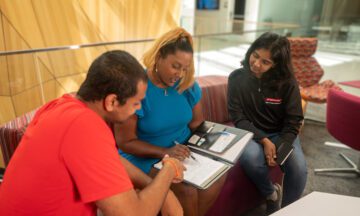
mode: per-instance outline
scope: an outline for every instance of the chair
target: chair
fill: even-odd
[[[303,99],[309,102],[320,103],[326,103],[328,93],[330,89],[342,89],[330,80],[326,80],[320,83],[320,81],[324,73],[324,72],[320,65],[317,61],[313,56],[316,50],[318,41],[317,38],[296,38],[290,37],[288,39],[290,43],[292,62],[294,70],[294,74],[299,84],[300,88],[301,95]]]
[[[353,95],[347,93],[339,90],[331,89],[329,92],[327,99],[327,108],[326,125],[328,130],[330,134],[340,141],[347,145],[356,150],[360,150],[360,142],[359,138],[360,126],[360,97]],[[346,156],[341,153],[339,154],[350,164],[351,168],[337,168],[315,169],[315,173],[332,172],[350,173],[354,173],[360,176],[360,170],[359,172],[360,162],[360,157],[357,165]]]

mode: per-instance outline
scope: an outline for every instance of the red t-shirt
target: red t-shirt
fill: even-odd
[[[37,113],[27,129],[6,170],[3,183],[0,188],[0,215],[96,215],[95,201],[132,189],[133,186],[119,158],[112,133],[110,129],[102,118],[83,103],[69,95],[64,96],[49,103],[42,107]]]

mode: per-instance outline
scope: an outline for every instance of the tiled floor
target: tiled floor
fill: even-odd
[[[210,75],[227,75],[236,69],[240,67],[240,62],[244,57],[249,45],[247,44],[230,47],[214,50],[210,50],[201,52],[195,54],[195,70],[199,76]],[[340,54],[331,52],[317,51],[315,57],[324,70],[324,75],[321,80],[326,80],[330,79],[336,82],[356,80],[360,80],[360,55]],[[306,112],[306,118],[324,122],[325,118],[326,104],[319,104],[309,103]],[[340,86],[347,92],[360,96],[360,89],[353,87],[342,85]]]

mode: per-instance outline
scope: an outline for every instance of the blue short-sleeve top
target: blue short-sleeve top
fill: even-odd
[[[197,82],[194,82],[193,86],[181,93],[176,90],[178,83],[171,87],[165,89],[157,87],[149,80],[145,98],[141,101],[142,107],[136,113],[138,117],[137,128],[137,133],[138,139],[160,147],[168,148],[174,146],[175,141],[182,143],[187,140],[191,133],[190,129],[188,125],[191,121],[193,116],[192,113],[193,107],[201,100],[201,90]],[[125,153],[120,150],[120,154],[146,173],[149,172],[153,164],[157,163],[161,159],[155,158],[144,158]]]

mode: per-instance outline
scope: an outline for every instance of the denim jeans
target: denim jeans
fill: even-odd
[[[299,136],[293,141],[294,150],[282,166],[279,166],[284,173],[283,188],[283,193],[282,208],[300,198],[305,187],[306,182],[307,178],[307,172],[306,163],[302,149],[300,143]],[[240,158],[240,162],[241,166],[246,174],[255,184],[263,196],[266,197],[274,192],[274,188],[269,176],[269,168],[265,160],[264,152],[262,144],[260,144],[253,140],[252,139],[245,148],[243,153]],[[270,134],[268,138],[273,141],[279,138],[278,134]]]

